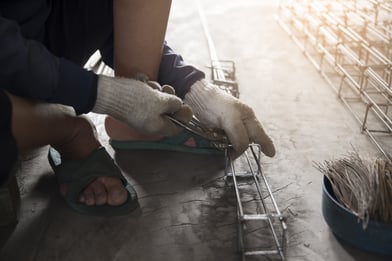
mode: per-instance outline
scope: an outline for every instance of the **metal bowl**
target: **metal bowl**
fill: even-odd
[[[324,175],[323,182],[322,207],[322,212],[325,220],[328,225],[337,238],[355,247],[374,253],[386,255],[392,255],[392,224],[381,223],[370,220],[365,230],[363,228],[362,223],[359,218],[337,201],[336,197],[333,191],[332,186],[328,178]]]

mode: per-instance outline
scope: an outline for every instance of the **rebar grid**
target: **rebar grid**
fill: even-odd
[[[280,1],[276,18],[280,25],[291,37],[310,61],[337,93],[340,98],[361,125],[361,130],[368,135],[385,157],[389,158],[392,129],[392,113],[390,108],[392,103],[392,1],[362,0],[309,0],[301,1],[293,0],[291,1]]]

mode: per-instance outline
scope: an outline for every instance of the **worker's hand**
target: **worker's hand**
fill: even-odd
[[[260,144],[262,152],[266,155],[272,157],[275,155],[275,149],[272,141],[263,128],[261,123],[257,119],[253,110],[249,106],[215,86],[209,83],[205,79],[195,83],[190,90],[185,96],[184,102],[190,105],[196,117],[203,123],[210,127],[223,129],[226,133],[234,149],[234,156],[240,156],[248,147],[249,143],[255,143]]]
[[[144,132],[152,134],[158,134],[166,136],[172,136],[183,130],[165,116],[170,115],[179,120],[185,123],[189,122],[192,117],[192,111],[189,106],[185,105],[181,99],[169,93],[162,91],[162,88],[153,88],[147,83],[137,80],[125,78],[114,77],[110,77],[99,75],[98,78],[97,97],[95,105],[92,111],[96,113],[107,114],[118,120],[125,122],[132,127]]]

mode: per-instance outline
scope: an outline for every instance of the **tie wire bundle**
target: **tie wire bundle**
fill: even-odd
[[[372,158],[374,159],[360,157],[357,153],[352,153],[344,158],[332,161],[326,161],[322,164],[316,163],[316,168],[326,176],[329,180],[337,200],[344,206],[355,214],[362,222],[363,230],[367,227],[369,220],[392,224],[392,161],[384,158]]]

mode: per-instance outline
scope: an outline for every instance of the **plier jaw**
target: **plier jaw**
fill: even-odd
[[[228,138],[224,131],[221,129],[214,128],[210,128],[204,125],[195,117],[192,118],[188,123],[184,123],[180,121],[169,115],[166,116],[171,120],[171,121],[185,129],[209,141],[212,145],[218,149],[222,149],[223,150],[228,148],[231,146]]]

